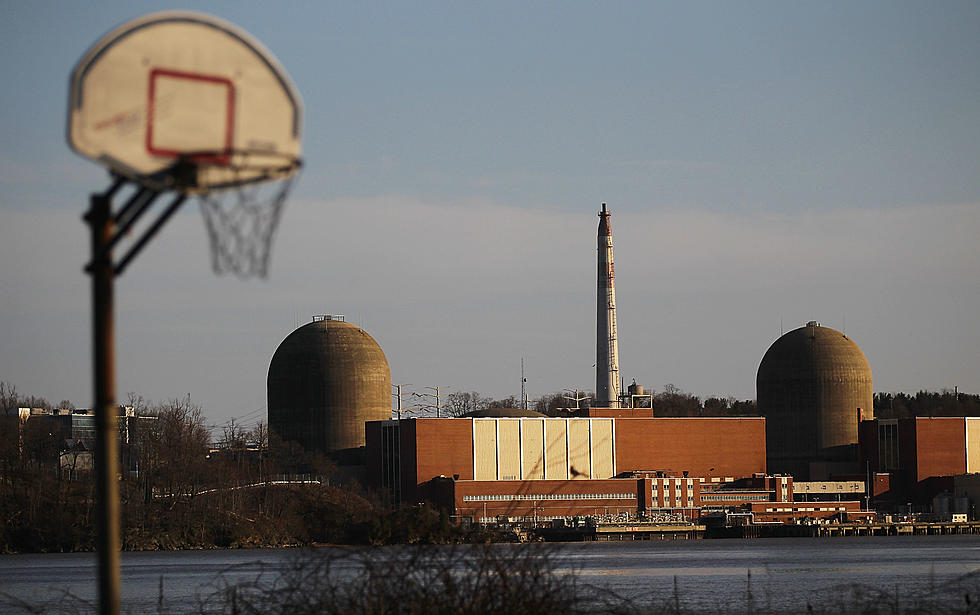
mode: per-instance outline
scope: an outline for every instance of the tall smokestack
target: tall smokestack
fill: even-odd
[[[612,236],[609,220],[610,216],[604,202],[599,214],[598,241],[597,325],[597,344],[595,406],[600,407],[618,408],[620,391],[617,330],[616,320],[613,249]]]

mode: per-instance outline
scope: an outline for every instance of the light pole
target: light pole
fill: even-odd
[[[578,411],[580,408],[579,402],[590,398],[590,396],[579,396],[582,391],[577,389],[562,389],[566,392],[573,393],[574,396],[563,395],[563,398],[575,402],[576,406],[575,407]]]

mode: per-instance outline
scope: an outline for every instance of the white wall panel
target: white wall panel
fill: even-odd
[[[545,475],[544,468],[544,419],[525,419],[521,421],[522,429],[523,479],[544,479]]]
[[[519,480],[521,476],[521,463],[520,432],[519,419],[499,419],[497,423],[498,479],[503,480]]]
[[[568,423],[569,465],[569,476],[573,479],[591,479],[591,457],[589,425],[590,421],[586,419],[570,419]]]
[[[593,419],[591,423],[592,431],[592,478],[599,479],[611,478],[616,474],[613,461],[613,419]]]
[[[474,480],[497,480],[497,458],[496,419],[474,419]]]
[[[566,421],[561,419],[546,420],[545,436],[546,440],[546,479],[568,479],[568,464],[566,434]]]
[[[966,473],[975,473],[980,472],[980,418],[966,418]]]

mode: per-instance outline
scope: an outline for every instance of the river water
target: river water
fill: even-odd
[[[578,574],[578,580],[646,603],[678,605],[691,611],[741,612],[805,612],[807,604],[824,605],[839,603],[859,585],[900,601],[955,582],[958,588],[948,590],[962,599],[964,591],[980,591],[974,572],[980,570],[980,536],[907,536],[895,537],[801,538],[648,542],[573,543],[560,546],[554,563],[560,574]],[[295,557],[298,550],[285,549],[123,553],[123,610],[130,613],[177,613],[194,611],[200,598],[213,592],[217,578],[229,583],[248,582]],[[0,593],[6,594],[6,607],[18,600],[30,605],[49,604],[64,605],[66,593],[74,600],[94,601],[96,593],[96,563],[95,554],[30,554],[0,556]],[[527,548],[521,545],[501,545],[505,549]],[[340,574],[357,574],[352,568]]]

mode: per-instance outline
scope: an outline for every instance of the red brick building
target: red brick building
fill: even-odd
[[[638,496],[638,481],[634,479],[497,481],[468,481],[437,478],[423,486],[428,500],[451,512],[455,518],[487,523],[504,517],[509,521],[545,521],[555,518],[582,517],[625,514],[631,517],[637,514],[640,503]]]
[[[677,479],[732,480],[765,473],[765,420],[761,418],[633,418],[591,417],[587,418],[471,418],[451,419],[423,418],[398,421],[375,421],[366,423],[367,476],[371,483],[386,490],[394,503],[412,504],[422,499],[421,485],[442,476],[456,481],[499,482],[502,489],[553,489],[555,484],[605,481],[637,471],[652,477]],[[566,487],[570,489],[599,489],[593,493],[639,493],[634,486],[612,491],[598,484]],[[558,481],[554,483],[526,486],[527,481]],[[681,502],[686,497],[681,489]]]
[[[980,471],[980,418],[968,417],[917,417],[905,419],[879,419],[860,422],[860,444],[863,469],[876,478],[874,495],[879,502],[895,505],[909,502],[923,506],[930,504],[933,497],[940,493],[953,490],[953,476]]]
[[[755,523],[783,523],[808,519],[826,519],[831,518],[850,521],[873,519],[874,515],[872,511],[862,510],[860,501],[832,501],[828,502],[790,502],[786,503],[766,502],[753,502],[748,505]]]
[[[631,519],[638,515],[653,519],[667,515],[674,518],[696,519],[710,513],[735,512],[755,523],[791,522],[806,519],[850,519],[866,517],[871,513],[862,510],[860,501],[793,501],[793,482],[790,476],[759,476],[727,482],[719,478],[650,476],[645,473],[633,473],[618,478],[589,480],[476,481],[438,477],[422,485],[420,490],[425,499],[450,512],[455,520],[485,523],[495,522],[540,523],[556,518],[597,517]]]

